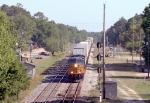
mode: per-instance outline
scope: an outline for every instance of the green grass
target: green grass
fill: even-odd
[[[118,55],[123,56],[132,56],[132,54],[128,52],[117,52],[114,54]],[[134,53],[133,52],[133,56],[139,57],[141,55]]]
[[[50,58],[37,59],[33,59],[33,62],[36,66],[36,74],[39,74],[43,72],[43,70],[44,70],[50,67],[51,65],[52,67],[52,63],[53,64],[57,61],[59,60],[59,57],[48,57]],[[61,57],[60,59],[61,60]]]
[[[109,58],[105,58],[106,68],[109,66],[106,64],[112,63],[112,65],[113,71],[117,71],[115,72],[115,76],[109,76],[112,80],[112,81],[116,81],[117,82],[117,86],[121,87],[122,88],[126,91],[129,91],[123,86],[124,84],[135,91],[140,96],[144,99],[145,99],[145,102],[148,103],[150,102],[150,81],[146,81],[146,83],[144,83],[144,77],[138,77],[138,74],[142,74],[140,73],[135,71],[134,64],[131,60],[127,63],[126,59],[120,58],[121,59],[115,58],[111,58],[107,57]],[[117,100],[104,100],[108,102],[109,103],[113,103],[111,102],[117,103],[121,103],[119,102],[123,99],[122,98],[121,96],[118,96]],[[96,58],[94,58],[94,68],[98,68],[97,67],[98,62]],[[97,52],[98,54],[97,50],[94,52],[96,56]],[[108,80],[108,77],[107,78],[106,76],[106,80]],[[102,65],[102,60],[100,61],[101,63]],[[126,54],[124,55],[128,55],[130,54]],[[119,82],[120,80],[121,82],[121,83]],[[96,47],[95,49],[97,49]],[[107,73],[107,70],[106,71]],[[102,73],[101,74],[102,76]]]
[[[36,88],[36,87],[40,82],[41,84],[42,79],[43,79],[45,74],[43,73],[46,72],[51,72],[51,69],[52,71],[55,67],[56,66],[63,61],[65,57],[64,56],[60,57],[55,57],[51,56],[51,57],[40,59],[32,59],[33,63],[36,65],[35,70],[35,75],[33,79],[32,77],[30,88],[25,91],[23,91],[20,93],[20,97],[18,101],[16,101],[16,103],[20,103],[22,99],[26,96],[35,88]]]
[[[139,77],[136,75],[141,73],[135,72],[134,65],[130,63],[127,64],[124,60],[124,63],[122,60],[122,63],[117,63],[113,64],[113,70],[118,71],[114,74],[117,76],[113,77],[112,75],[111,79],[114,81],[117,81],[118,78],[123,84],[119,83],[120,82],[117,82],[120,87],[124,88],[125,89],[123,90],[128,91],[123,85],[124,84],[130,88],[137,92],[137,94],[143,98],[144,99],[149,100],[150,98],[150,81],[147,81],[144,85],[143,80],[144,82],[144,77]]]

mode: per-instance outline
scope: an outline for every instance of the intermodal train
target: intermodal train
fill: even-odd
[[[90,51],[92,47],[93,41],[93,37],[87,37],[87,40],[79,43],[74,46],[73,47],[73,51],[72,55],[68,61],[68,77],[73,80],[76,80],[83,79],[86,68],[87,62],[88,64],[88,60],[90,53]]]

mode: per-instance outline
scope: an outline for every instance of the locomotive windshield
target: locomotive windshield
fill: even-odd
[[[70,60],[69,58],[68,64],[72,64],[76,63],[80,64],[84,64],[84,59],[82,58],[71,58]]]

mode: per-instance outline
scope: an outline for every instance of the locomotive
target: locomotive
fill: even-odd
[[[69,60],[68,61],[68,77],[73,80],[77,80],[82,79],[84,78],[84,74],[86,69],[86,65],[88,64],[88,60],[90,53],[91,48],[93,43],[93,38],[91,37],[87,37],[87,40],[79,43],[74,46],[73,47],[73,53]]]

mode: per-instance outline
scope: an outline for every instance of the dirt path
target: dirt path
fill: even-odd
[[[95,86],[97,83],[97,81],[98,73],[94,71],[93,70],[92,66],[93,62],[93,53],[90,53],[90,55],[87,67],[86,72],[84,76],[84,78],[81,90],[80,95],[82,97],[91,97],[90,91],[96,88]]]
[[[124,83],[118,79],[114,79],[118,82],[117,83],[121,84],[121,88],[120,86],[117,87],[118,91],[118,95],[122,97],[120,98],[127,100],[122,102],[124,103],[145,103],[141,100],[144,100],[132,89],[128,87],[130,86],[125,85],[125,83]],[[117,76],[116,73],[116,71],[106,71],[106,75],[109,76]],[[110,64],[108,68],[105,69],[109,69],[113,70],[112,64]],[[107,79],[110,81],[112,81],[112,79],[110,78]],[[139,100],[141,101],[133,101],[135,100]],[[124,91],[127,90],[129,91]]]
[[[32,50],[31,54],[32,53],[36,53],[45,52],[47,51],[43,48],[40,48]],[[26,51],[23,53],[30,53],[30,51]]]

